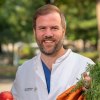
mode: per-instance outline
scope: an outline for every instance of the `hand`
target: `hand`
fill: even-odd
[[[84,92],[85,91],[91,87],[91,81],[92,81],[91,77],[90,77],[88,72],[84,72],[83,75],[83,85],[84,83],[83,88]]]

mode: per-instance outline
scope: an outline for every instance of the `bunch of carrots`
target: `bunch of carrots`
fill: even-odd
[[[57,100],[85,100],[85,95],[84,97],[82,87],[78,88],[75,88],[78,86],[74,85],[72,86],[60,95],[58,96]]]
[[[88,65],[86,72],[89,72],[89,76],[93,79],[91,81],[90,88],[89,88],[85,91],[84,92],[82,87],[84,86],[84,82],[82,77],[78,82],[79,83],[75,83],[77,84],[72,86],[64,92],[58,96],[56,100],[100,100],[100,62],[98,62],[94,65]]]
[[[90,84],[88,84],[92,82],[87,83],[89,82],[85,80],[86,78],[84,79],[84,76],[88,75],[87,74],[87,72],[85,72],[84,75],[82,75],[81,79],[77,81],[79,82],[75,83],[77,84],[72,86],[60,95],[58,96],[56,100],[86,100],[84,93],[86,91],[82,89],[84,88],[82,87],[87,87],[89,90],[90,86],[89,88]],[[87,78],[89,81],[90,79],[90,77]]]

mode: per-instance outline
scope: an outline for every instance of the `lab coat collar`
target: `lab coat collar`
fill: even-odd
[[[60,66],[58,65],[62,63],[61,62],[65,59],[67,59],[72,51],[71,49],[68,49],[64,55],[58,58],[54,64],[53,64],[52,68],[52,72],[54,72],[56,69],[57,68]]]
[[[56,62],[59,63],[61,62],[68,57],[71,51],[71,49],[68,49],[65,54],[57,59]]]

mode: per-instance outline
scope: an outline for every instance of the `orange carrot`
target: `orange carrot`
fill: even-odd
[[[81,94],[82,88],[78,89],[77,90],[72,92],[68,97],[66,100],[77,100],[78,98]]]
[[[85,99],[83,95],[81,94],[78,99],[79,100],[84,100]]]
[[[76,90],[75,87],[76,87],[76,85],[71,86],[71,87],[61,94],[61,95],[58,96],[58,98],[56,100],[85,100],[85,97],[82,95],[82,87],[81,88],[77,88]],[[75,90],[74,89],[75,89]]]
[[[74,87],[75,89],[75,85],[72,86],[64,92],[58,96],[56,100],[66,100],[67,97],[71,92]]]

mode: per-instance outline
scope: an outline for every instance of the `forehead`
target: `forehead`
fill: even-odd
[[[61,17],[60,17],[59,13],[56,12],[52,12],[53,13],[45,14],[45,15],[41,15],[37,17],[37,19],[36,19],[36,26],[38,24],[48,23],[49,24],[49,23],[56,23],[56,22],[61,24]],[[48,23],[48,22],[50,22]]]

